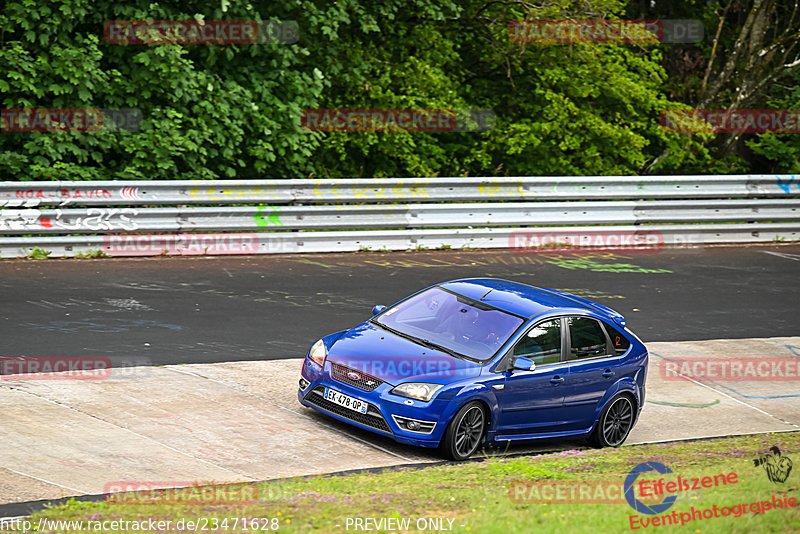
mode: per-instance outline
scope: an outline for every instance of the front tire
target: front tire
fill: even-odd
[[[624,442],[633,426],[634,420],[634,403],[630,396],[625,394],[620,394],[611,400],[601,414],[589,441],[593,446],[598,448],[609,447],[618,447]]]
[[[462,461],[468,459],[482,443],[486,427],[487,417],[484,409],[478,401],[472,401],[463,406],[456,414],[450,422],[440,445],[440,449],[443,455],[448,459],[456,461]]]

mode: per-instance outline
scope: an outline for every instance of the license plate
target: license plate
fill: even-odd
[[[354,398],[332,389],[326,387],[324,398],[339,405],[365,415],[367,411],[367,403]]]

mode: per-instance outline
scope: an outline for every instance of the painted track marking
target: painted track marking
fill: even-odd
[[[687,380],[724,396],[734,401],[775,419],[783,423],[794,427],[800,429],[800,426],[796,424],[769,413],[755,406],[751,405],[728,394],[696,380],[680,373],[678,374]],[[650,355],[655,356],[663,360],[670,361],[674,361],[670,359],[651,352]]]

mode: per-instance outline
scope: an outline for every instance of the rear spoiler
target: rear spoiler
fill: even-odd
[[[546,288],[541,288],[579,303],[584,306],[595,310],[610,317],[615,323],[624,328],[626,325],[626,321],[623,315],[608,307],[589,300],[575,295],[554,289]]]

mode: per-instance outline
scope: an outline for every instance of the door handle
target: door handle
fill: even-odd
[[[606,369],[602,374],[603,377],[605,378],[609,378],[613,377],[615,373],[609,369]]]
[[[563,382],[564,380],[564,378],[557,376],[555,376],[549,381],[553,384],[558,384]]]

